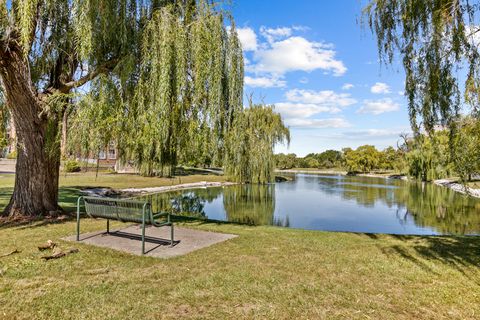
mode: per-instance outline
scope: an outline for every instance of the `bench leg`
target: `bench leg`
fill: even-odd
[[[80,241],[80,220],[79,215],[77,215],[77,219],[76,234],[76,241]]]
[[[111,233],[110,232],[110,226],[109,219],[107,219],[107,234]]]
[[[146,254],[145,253],[145,223],[143,220],[142,225],[142,255]]]
[[[170,247],[173,247],[174,245],[174,226],[172,222],[171,225],[171,243]]]
[[[82,198],[83,197],[79,197],[77,201],[77,218],[76,235],[76,241],[80,241],[80,202]]]

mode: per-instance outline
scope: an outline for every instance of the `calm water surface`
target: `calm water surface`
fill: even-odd
[[[480,200],[453,192],[447,188],[426,184],[366,177],[350,177],[330,175],[318,175],[296,174],[292,181],[263,186],[255,185],[246,185],[215,188],[185,190],[146,196],[156,211],[173,210],[177,214],[258,225],[273,225],[296,228],[316,230],[403,234],[480,234]]]

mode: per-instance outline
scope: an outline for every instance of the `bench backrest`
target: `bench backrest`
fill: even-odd
[[[125,222],[129,222],[142,223],[143,217],[145,217],[145,223],[151,223],[151,205],[147,202],[110,198],[88,197],[83,197],[86,212],[90,217],[117,220]]]

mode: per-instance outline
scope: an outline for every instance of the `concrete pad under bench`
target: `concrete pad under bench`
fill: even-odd
[[[168,258],[182,255],[237,237],[237,235],[203,231],[175,226],[174,246],[170,248],[170,227],[164,227],[158,228],[149,226],[146,228],[145,249],[145,256],[161,258]],[[138,224],[126,228],[115,230],[111,230],[109,234],[104,231],[81,234],[79,243],[83,243],[101,247],[104,247],[137,255],[141,255],[141,228]],[[76,242],[76,235],[63,238],[63,240]]]

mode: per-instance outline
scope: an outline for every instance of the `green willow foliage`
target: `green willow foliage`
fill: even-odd
[[[124,130],[124,114],[121,109],[124,104],[121,93],[116,85],[112,80],[105,76],[101,76],[93,82],[91,92],[80,99],[75,105],[69,124],[69,149],[75,153],[79,152],[86,157],[90,155],[98,155],[100,151],[104,151],[107,147],[109,143],[114,142],[119,137]],[[73,104],[70,108],[74,108]]]
[[[207,165],[224,166],[228,175],[235,181],[264,183],[273,181],[273,148],[275,143],[283,141],[289,134],[280,117],[269,107],[254,106],[243,110],[243,89],[244,67],[242,50],[233,20],[229,29],[225,25],[225,15],[209,3],[191,1],[190,5],[179,6],[169,5],[150,12],[141,34],[137,55],[128,55],[114,70],[111,76],[97,78],[92,84],[92,92],[80,100],[72,115],[70,142],[72,152],[80,152],[84,154],[96,154],[114,140],[122,163],[130,162],[144,175],[172,175],[176,164]],[[248,156],[237,157],[242,141],[255,147],[250,148]],[[253,125],[259,130],[260,134],[243,130]],[[83,51],[89,52],[88,44]]]
[[[477,17],[480,8],[478,3],[466,0],[372,0],[364,10],[364,14],[368,21],[370,27],[377,36],[379,55],[384,62],[391,63],[397,51],[401,56],[406,75],[405,92],[408,99],[411,124],[416,133],[419,129],[419,120],[423,120],[423,125],[428,132],[432,132],[436,124],[451,125],[456,119],[462,103],[462,95],[458,85],[465,80],[464,100],[472,106],[474,111],[478,111],[480,99],[480,70],[478,44],[474,39],[479,31]],[[466,72],[461,71],[461,67],[466,67]]]
[[[234,119],[232,128],[228,133],[227,140],[227,148],[225,166],[225,172],[228,177],[234,181],[239,182],[262,183],[274,181],[273,171],[275,167],[275,158],[273,152],[273,148],[277,143],[290,142],[290,137],[289,130],[283,123],[281,116],[274,112],[273,106],[269,106],[250,104],[250,108],[247,108]]]
[[[455,171],[460,177],[463,182],[470,181],[474,175],[478,175],[480,172],[480,122],[472,117],[465,117],[457,123],[457,132],[453,138],[452,145],[453,152],[452,153],[454,169]]]
[[[452,176],[454,169],[451,159],[449,149],[449,134],[446,130],[433,132],[431,135],[419,135],[409,142],[409,150],[405,155],[408,168],[408,172],[411,177],[423,181],[430,181],[445,178]]]

